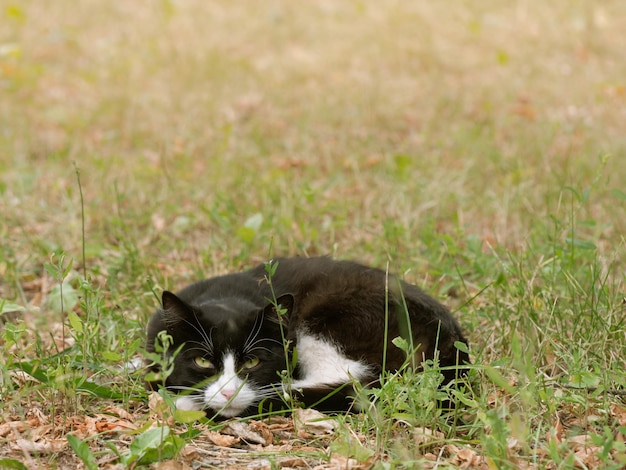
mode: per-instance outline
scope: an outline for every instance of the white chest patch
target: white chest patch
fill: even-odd
[[[311,388],[326,385],[336,385],[350,382],[354,380],[358,381],[370,375],[370,368],[366,363],[355,361],[345,357],[339,348],[330,341],[312,336],[302,332],[297,339],[298,362],[302,378],[294,381],[291,385],[294,389]]]

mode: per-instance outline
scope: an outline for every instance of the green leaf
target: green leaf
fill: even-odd
[[[69,283],[62,283],[64,284],[54,286],[48,297],[48,307],[53,311],[59,313],[62,311],[71,311],[77,303],[79,298],[78,293]]]
[[[149,429],[138,436],[135,439],[131,444],[129,448],[130,452],[137,455],[145,453],[148,450],[158,448],[170,433],[170,428],[166,426]]]
[[[28,468],[21,462],[17,460],[6,458],[2,459],[0,459],[0,468],[3,469],[28,470]]]
[[[508,382],[496,368],[491,366],[485,365],[484,370],[489,379],[497,386],[501,388],[510,394],[515,394],[515,387],[511,386]]]
[[[413,159],[410,155],[402,154],[394,155],[393,159],[398,175],[403,175],[412,164]]]
[[[569,244],[573,246],[582,250],[594,250],[598,247],[592,242],[573,237],[571,237],[567,239],[568,244]]]
[[[409,349],[410,349],[408,342],[403,338],[401,337],[396,337],[392,339],[392,343],[397,347],[406,353],[410,353]]]
[[[17,304],[15,304],[0,298],[0,315],[9,312],[24,311],[25,309],[24,307]]]
[[[74,311],[70,310],[68,313],[68,320],[72,329],[78,333],[82,333],[83,331],[83,325],[81,320],[78,316]]]
[[[79,458],[80,458],[85,465],[87,469],[92,470],[98,470],[98,465],[96,459],[94,455],[91,451],[88,444],[84,441],[75,436],[68,434],[67,439],[70,445]]]
[[[157,461],[168,460],[176,458],[185,445],[184,439],[172,434],[165,440],[163,442],[160,448],[148,449],[139,461],[139,465],[147,465]]]
[[[244,222],[243,226],[239,227],[236,232],[238,237],[243,241],[247,243],[251,243],[253,241],[254,237],[261,227],[263,220],[263,215],[260,213],[255,213]]]
[[[131,444],[129,448],[129,453],[122,457],[122,463],[128,467],[135,463],[144,465],[161,460],[171,459],[176,457],[185,444],[183,439],[170,433],[170,428],[166,426],[149,429],[138,436]]]
[[[256,232],[252,229],[248,227],[239,227],[236,232],[238,237],[244,242],[247,243],[251,243],[253,240]]]
[[[18,368],[29,375],[43,383],[49,383],[49,378],[44,369],[39,368],[40,364],[35,364],[28,362],[21,362],[13,364]]]
[[[469,349],[466,343],[458,341],[456,341],[455,340],[454,345],[458,350],[467,354],[469,354]]]
[[[569,386],[579,388],[597,387],[601,381],[600,377],[595,374],[588,372],[579,372],[581,373],[572,374],[570,377],[570,381]]]
[[[120,399],[124,398],[124,395],[115,391],[109,387],[103,386],[87,380],[85,379],[81,379],[76,383],[75,390],[78,392],[85,392],[100,398],[113,399]]]
[[[345,437],[336,439],[331,443],[330,448],[332,452],[346,457],[353,458],[360,462],[366,461],[373,455],[375,451],[362,445],[358,440],[348,435]]]
[[[112,362],[116,362],[122,360],[123,356],[120,354],[113,351],[103,351],[99,354],[106,360]]]
[[[85,392],[100,398],[115,399],[120,399],[125,398],[123,394],[119,393],[108,387],[89,381],[83,377],[79,377],[70,384],[78,392]],[[44,369],[40,368],[40,364],[33,364],[32,362],[23,362],[15,363],[14,366],[43,383],[50,383],[51,379]]]
[[[205,411],[193,410],[184,410],[176,409],[174,413],[174,418],[176,422],[181,423],[189,423],[197,421],[205,417],[206,415]]]
[[[615,197],[624,201],[626,201],[626,192],[623,191],[619,189],[612,189],[611,192],[611,194]]]

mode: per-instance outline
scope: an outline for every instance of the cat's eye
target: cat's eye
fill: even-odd
[[[199,367],[205,369],[212,368],[214,367],[212,363],[207,359],[201,356],[198,356],[194,358],[194,363]]]
[[[259,365],[260,361],[258,357],[252,357],[247,360],[242,364],[243,369],[250,369],[254,368]]]

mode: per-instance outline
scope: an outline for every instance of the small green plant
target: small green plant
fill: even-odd
[[[293,374],[298,360],[297,350],[286,336],[285,325],[285,316],[288,312],[286,307],[280,304],[280,300],[276,296],[272,281],[278,267],[279,261],[269,260],[264,263],[266,274],[265,279],[270,289],[271,294],[271,298],[267,299],[274,309],[278,317],[285,361],[285,368],[279,373],[280,380],[284,387],[284,393],[279,392],[281,397],[285,400],[287,404],[293,404],[293,393],[290,385],[292,381]],[[262,404],[258,405],[261,409]]]
[[[177,436],[172,432],[169,426],[158,426],[149,428],[138,435],[134,438],[126,452],[119,452],[114,446],[108,446],[118,457],[120,463],[125,468],[133,468],[140,466],[147,465],[164,460],[175,459],[185,444],[185,440]],[[91,451],[90,447],[86,441],[72,435],[68,435],[67,439],[71,447],[86,467],[90,470],[99,468],[96,455]]]

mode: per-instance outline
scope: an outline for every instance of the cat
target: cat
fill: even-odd
[[[460,327],[447,308],[417,287],[389,275],[385,271],[349,261],[336,261],[327,257],[305,258],[276,258],[243,272],[228,274],[193,283],[176,294],[164,290],[162,296],[162,306],[149,320],[146,350],[154,352],[159,333],[164,330],[173,340],[168,354],[181,348],[173,357],[173,368],[163,383],[168,389],[185,393],[175,400],[179,409],[206,411],[223,418],[249,415],[258,411],[260,403],[281,407],[289,393],[305,405],[328,411],[348,410],[352,403],[355,380],[366,386],[377,383],[383,370],[395,371],[400,370],[407,359],[406,353],[390,342],[399,335],[414,345],[417,364],[434,357],[437,348],[440,367],[454,366],[441,371],[447,383],[465,372],[464,364],[469,364],[469,354],[454,346],[457,341],[467,344]],[[158,375],[160,366],[153,364],[149,367]],[[147,385],[158,387],[158,379]],[[288,375],[291,381],[280,378]]]

